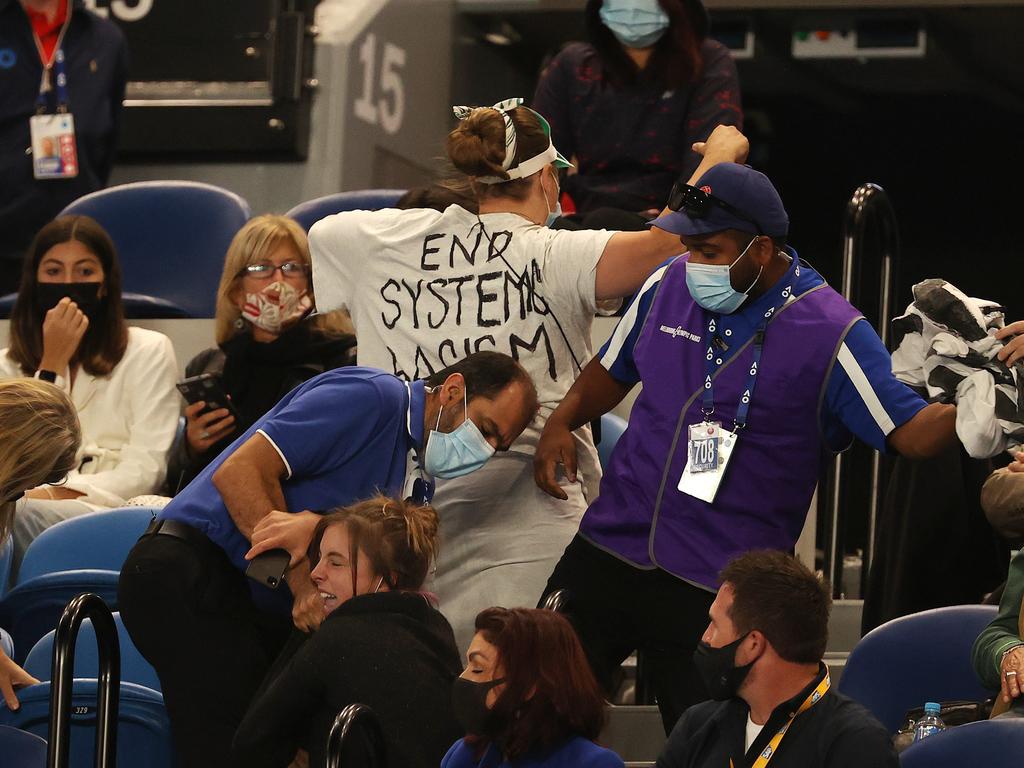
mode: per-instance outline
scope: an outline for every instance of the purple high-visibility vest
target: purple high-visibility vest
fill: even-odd
[[[600,487],[600,495],[585,514],[579,531],[592,543],[641,568],[661,568],[695,584],[715,590],[719,571],[736,555],[757,548],[791,550],[799,537],[818,478],[820,461],[825,451],[820,418],[828,377],[847,331],[862,315],[824,282],[796,296],[772,316],[765,332],[763,352],[746,428],[742,430],[714,502],[710,504],[676,490],[687,459],[688,426],[700,423],[707,339],[705,311],[693,301],[685,281],[685,259],[679,258],[666,269],[632,353],[643,387],[632,409],[628,427],[614,449]],[[715,420],[730,430],[747,381],[754,348],[752,338],[719,368],[714,378]]]

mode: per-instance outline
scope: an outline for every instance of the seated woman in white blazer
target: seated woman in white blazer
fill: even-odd
[[[29,543],[54,523],[89,512],[121,506],[132,496],[154,493],[161,485],[179,414],[179,401],[175,386],[178,368],[170,339],[159,333],[126,325],[121,298],[121,271],[112,241],[100,224],[86,216],[65,216],[51,222],[41,229],[26,254],[20,288],[11,316],[9,346],[0,352],[0,378],[34,377],[53,382],[72,397],[82,428],[82,445],[78,452],[77,466],[60,485],[42,485],[26,492],[18,504],[13,531],[15,569]]]

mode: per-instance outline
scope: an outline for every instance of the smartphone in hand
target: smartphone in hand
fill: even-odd
[[[224,390],[218,375],[209,373],[204,373],[197,376],[189,377],[177,382],[176,386],[188,403],[193,404],[200,401],[205,401],[205,405],[200,415],[223,408],[227,409],[230,415],[234,416],[236,423],[239,423],[239,414]]]
[[[282,582],[290,562],[290,555],[288,551],[283,549],[272,549],[258,555],[251,560],[246,569],[246,576],[263,585],[275,590]]]

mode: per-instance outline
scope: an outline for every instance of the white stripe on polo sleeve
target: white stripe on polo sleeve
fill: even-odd
[[[659,282],[666,270],[674,262],[669,262],[651,274],[638,293],[637,297],[631,304],[620,320],[608,342],[606,351],[600,360],[602,366],[610,370],[619,356],[627,340],[638,324],[642,324],[646,319],[646,314],[642,317],[638,317],[641,300],[644,294]]]
[[[277,453],[286,467],[286,479],[290,479],[292,476],[292,470],[288,461],[283,452],[271,437],[262,429],[258,429],[256,433],[264,437]]]
[[[888,436],[895,428],[895,424],[883,406],[859,363],[844,341],[840,348],[838,355],[838,360],[879,429],[884,436]]]

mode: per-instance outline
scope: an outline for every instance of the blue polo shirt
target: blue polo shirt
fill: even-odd
[[[822,437],[830,450],[839,451],[849,447],[855,435],[876,450],[886,451],[886,438],[894,429],[908,421],[926,404],[918,394],[896,379],[892,372],[891,357],[872,326],[863,318],[851,326],[843,341],[828,377],[824,401],[820,408]],[[633,358],[633,349],[645,324],[662,276],[671,260],[654,272],[624,315],[615,331],[599,352],[599,360],[614,379],[628,385],[639,383],[641,378]],[[719,356],[725,361],[742,348],[755,333],[764,314],[775,298],[766,294],[743,306],[735,313],[720,316],[719,330],[729,349],[719,351]],[[824,279],[804,261],[794,287],[793,295],[799,295],[825,283]],[[663,333],[685,333],[684,329],[661,327]],[[796,251],[787,246],[786,251],[794,260],[798,259]]]
[[[402,492],[410,451],[418,452],[423,441],[424,381],[406,382],[381,370],[359,367],[345,367],[320,374],[293,390],[222,453],[160,512],[158,518],[179,521],[197,529],[225,551],[235,566],[244,571],[247,565],[243,555],[251,548],[250,542],[239,532],[212,481],[213,474],[240,445],[258,433],[276,449],[286,468],[281,485],[289,512],[311,511],[323,512],[381,493],[394,495]]]

